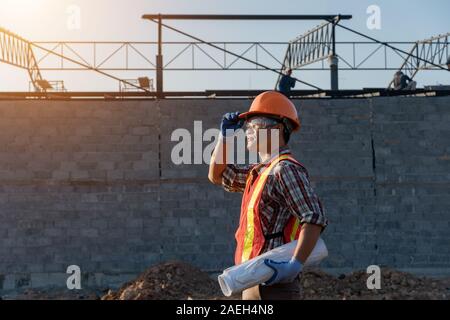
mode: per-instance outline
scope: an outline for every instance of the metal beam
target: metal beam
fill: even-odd
[[[445,65],[448,58],[450,32],[445,34],[436,36],[424,40],[418,41],[414,45],[398,70],[406,74],[412,79],[415,77],[420,70],[425,70],[434,69],[431,64]],[[394,80],[390,81],[388,88],[393,88]]]
[[[158,52],[156,56],[156,64],[157,68],[156,75],[156,88],[157,94],[159,98],[163,98],[163,65],[162,44],[162,20],[161,16],[159,16],[157,22],[158,20]]]
[[[350,28],[344,26],[339,23],[336,24],[336,25],[346,30],[358,35],[387,47],[399,53],[401,53],[414,58],[421,61],[429,64],[430,65],[442,70],[447,70],[447,68],[445,68],[431,61],[429,61],[417,55],[414,55],[405,51],[395,47],[386,42],[383,42],[376,39],[367,35]]]
[[[365,88],[367,89],[349,90],[338,90],[340,91],[326,90],[319,92],[316,90],[296,90],[292,91],[292,98],[349,98],[387,96],[408,96],[412,95],[429,96],[450,96],[450,90],[441,89],[417,89],[413,91],[398,91],[388,90],[384,88]],[[156,99],[157,92],[57,92],[53,93],[37,92],[0,92],[0,100],[7,100],[37,98],[52,99],[91,99],[114,100],[119,101],[125,99]],[[251,99],[268,89],[262,90],[219,90],[197,91],[165,91],[165,97],[178,98],[206,98],[210,99],[223,97],[224,98],[237,98],[242,99],[244,98]]]
[[[339,16],[340,20],[348,20],[352,18],[352,15],[342,15],[338,14],[332,15],[230,15],[202,14],[198,15],[194,14],[193,15],[185,14],[147,14],[142,16],[143,19],[147,19],[152,20],[161,18],[164,20],[331,20]]]
[[[336,37],[335,26],[339,21],[339,16],[318,26],[293,40],[289,44],[287,48],[283,64],[283,69],[285,70],[289,69],[293,70],[328,58],[330,66],[331,90],[338,90],[338,56],[336,50]],[[275,87],[276,90],[281,80],[281,74],[277,80]]]
[[[101,71],[139,71],[143,72],[156,71],[156,63],[154,58],[150,59],[145,55],[150,50],[157,52],[158,42],[139,42],[113,41],[109,42],[99,41],[84,42],[66,41],[42,41],[32,43],[40,47],[44,47],[54,52],[58,52],[57,48],[66,47],[70,53],[66,53],[79,62]],[[215,61],[204,53],[201,48],[206,48],[207,45],[197,41],[186,41],[168,42],[163,41],[166,59],[163,70],[168,71],[268,71],[260,67],[256,68],[252,64],[248,66],[234,66],[234,61],[228,59],[228,54],[222,51],[222,63],[216,64],[220,59]],[[388,49],[382,61],[373,60],[372,57],[376,51],[381,49],[378,43],[366,41],[336,41],[336,45],[340,50],[339,56],[340,64],[339,70],[346,71],[372,71],[381,70],[394,71],[398,70],[397,52]],[[268,59],[274,63],[267,66],[273,69],[279,69],[283,62],[284,56],[280,57],[280,52],[288,46],[290,42],[210,42],[225,49],[232,46],[243,55],[252,46],[258,46],[261,52],[267,53],[253,56],[253,60],[259,63]],[[74,66],[65,64],[61,69],[61,61],[65,58],[59,57],[54,58],[52,54],[34,47],[34,52],[41,71],[92,71],[82,66]],[[187,54],[192,46],[199,50],[193,51],[195,57],[200,51],[210,64],[200,67],[192,65],[190,59],[181,60],[182,56]],[[312,71],[329,70],[328,64],[324,64],[310,67],[305,65],[295,67],[305,71]],[[408,50],[417,42],[387,42],[392,45],[401,45]],[[136,56],[129,56],[123,55],[126,59],[116,59],[119,53],[123,53],[126,47]],[[322,42],[314,41],[304,43],[319,46]],[[133,64],[131,58],[139,58],[139,64]],[[93,52],[92,56],[86,57],[86,52]],[[369,48],[374,48],[369,55],[366,51]],[[167,59],[167,52],[171,52],[171,57]],[[438,69],[431,68],[427,71],[438,71]],[[405,66],[405,70],[416,68]],[[100,50],[103,54],[100,58],[98,54]],[[177,66],[172,66],[173,62],[178,62]],[[368,65],[367,62],[375,62],[375,64]],[[313,59],[311,63],[320,62]],[[124,75],[124,79],[130,76]]]
[[[17,67],[22,68],[27,70],[31,81],[36,91],[42,91],[43,89],[38,85],[39,81],[43,80],[39,67],[34,55],[30,42],[6,29],[0,27],[0,61]]]
[[[330,56],[329,57],[330,73],[331,85],[330,83],[331,90],[335,91],[339,90],[338,73],[338,55],[336,51],[336,35],[335,28],[336,22],[333,22],[332,27],[332,55]]]
[[[125,83],[131,87],[142,90],[145,92],[149,92],[150,91],[145,88],[143,88],[139,86],[126,81],[115,76],[107,73],[96,68],[63,55],[54,51],[41,46],[35,43],[31,43],[30,46],[33,45],[32,46],[57,57],[61,58],[63,62],[65,60],[80,66],[84,68],[87,70],[93,71],[100,74],[120,82]]]
[[[246,58],[241,55],[235,53],[208,42],[201,39],[185,32],[163,23],[161,23],[161,19],[150,19],[150,21],[151,21],[158,24],[158,26],[163,26],[166,28],[188,37],[193,39],[204,44],[219,50],[243,60],[251,63],[255,65],[263,68],[270,71],[280,74],[280,72],[279,71],[268,67],[264,65]],[[316,89],[320,91],[322,90],[322,89],[316,86],[301,80],[297,79],[295,79],[296,81],[304,84],[308,86]]]

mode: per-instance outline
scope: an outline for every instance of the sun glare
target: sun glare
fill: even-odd
[[[47,0],[0,0],[1,5],[3,13],[14,14],[19,19],[22,14],[29,16],[29,14],[37,11],[43,6],[47,3]]]
[[[40,28],[52,21],[52,17],[51,12],[53,12],[52,8],[58,3],[54,0],[0,0],[0,27],[8,29],[15,33],[19,34],[23,36]]]

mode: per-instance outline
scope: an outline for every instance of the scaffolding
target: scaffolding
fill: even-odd
[[[43,79],[33,52],[31,43],[10,31],[0,27],[0,62],[6,63],[19,68],[27,70],[32,84],[34,88],[37,92],[46,91],[39,83],[43,83],[44,79]]]
[[[28,70],[30,77],[29,89],[35,91],[27,97],[46,97],[45,93],[52,93],[52,96],[78,98],[84,94],[79,92],[68,92],[63,81],[48,81],[43,78],[41,72],[52,71],[85,71],[94,72],[119,82],[119,92],[85,93],[86,97],[130,97],[140,98],[191,97],[239,97],[246,96],[251,97],[262,90],[207,90],[199,92],[168,92],[164,90],[163,83],[164,71],[265,71],[277,74],[279,80],[285,69],[308,71],[330,71],[330,89],[324,89],[314,84],[295,79],[311,89],[292,91],[293,97],[351,97],[371,95],[395,95],[386,88],[364,88],[356,90],[339,90],[338,71],[402,71],[413,77],[421,70],[447,70],[444,62],[448,56],[448,40],[449,33],[418,42],[382,42],[342,25],[343,21],[351,19],[351,15],[175,15],[150,14],[141,17],[157,24],[158,40],[151,42],[114,42],[96,41],[88,42],[64,41],[30,42],[5,29],[0,28],[0,61]],[[209,42],[166,24],[165,20],[252,20],[323,20],[321,24],[289,42]],[[337,41],[336,32],[338,27],[365,38],[365,41]],[[190,38],[191,41],[164,42],[162,37],[164,28]],[[445,88],[425,87],[426,89],[400,94],[437,95],[447,94]],[[141,76],[131,80],[127,72],[140,72]],[[200,66],[195,63],[200,56],[205,63]],[[210,53],[209,49],[221,53],[222,57]],[[147,76],[150,71],[156,73],[154,78]],[[121,72],[119,77],[111,73]],[[284,52],[284,60],[280,57]],[[164,52],[168,58],[163,57]]]
[[[406,57],[401,56],[405,59],[398,71],[404,73],[412,79],[415,77],[420,70],[436,70],[436,65],[439,65],[443,67],[447,65],[448,59],[450,58],[449,51],[449,42],[450,32],[445,34],[420,41],[417,41],[411,49]],[[392,88],[394,80],[389,83],[389,88]]]

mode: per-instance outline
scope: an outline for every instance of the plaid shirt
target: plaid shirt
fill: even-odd
[[[307,223],[319,225],[324,228],[328,225],[328,221],[325,216],[323,208],[319,199],[310,184],[308,173],[304,167],[287,160],[285,160],[276,165],[269,176],[263,189],[259,209],[263,233],[267,235],[283,232],[285,225],[292,214],[298,218],[302,224]],[[264,165],[272,160],[257,164],[240,166],[234,165],[228,165],[222,176],[222,183],[225,190],[229,192],[244,192],[248,175],[251,174],[254,181],[264,168]],[[282,236],[265,242],[262,252],[268,251],[283,244]],[[290,153],[288,146],[280,149],[280,155]]]

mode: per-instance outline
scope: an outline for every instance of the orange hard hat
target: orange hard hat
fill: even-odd
[[[284,95],[278,92],[274,91],[267,91],[257,96],[254,100],[251,106],[249,111],[244,113],[239,116],[240,119],[246,119],[254,115],[264,115],[273,116],[281,118],[285,118],[289,119],[294,127],[294,131],[299,130],[301,125],[295,105],[291,101],[291,100]]]

